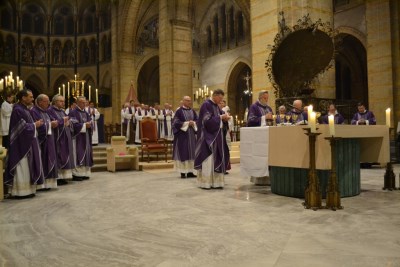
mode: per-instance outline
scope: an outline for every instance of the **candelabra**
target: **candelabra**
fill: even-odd
[[[24,88],[24,84],[22,79],[19,79],[19,76],[16,77],[16,81],[14,80],[12,71],[11,73],[10,71],[10,75],[4,77],[4,79],[1,79],[0,82],[0,93],[3,100],[6,100],[7,96],[11,94],[15,95],[19,92],[18,91],[23,89]]]
[[[68,105],[68,102],[76,99],[77,97],[82,96],[88,96],[88,100],[91,101],[91,96],[92,94],[91,89],[91,85],[88,85],[88,90],[89,91],[85,92],[85,85],[86,81],[82,79],[80,79],[79,74],[74,74],[74,79],[70,79],[67,84],[67,93],[65,90],[65,84],[62,85],[62,93],[61,91],[61,87],[59,87],[59,94],[64,96],[68,101],[66,101],[66,105]],[[98,90],[96,87],[96,107],[98,104]]]
[[[209,89],[205,84],[203,88],[198,88],[194,94],[194,100],[198,102],[196,103],[201,103],[207,99],[208,98],[212,96],[213,92],[214,91],[210,90]]]
[[[303,204],[305,208],[310,209],[316,210],[322,208],[322,197],[319,186],[319,180],[317,174],[316,168],[315,147],[316,137],[321,134],[316,132],[311,128],[303,128],[307,132],[305,133],[309,138],[309,150],[310,156],[309,154],[310,161],[309,159],[310,164],[309,169],[307,180],[307,186],[305,190],[305,201]]]

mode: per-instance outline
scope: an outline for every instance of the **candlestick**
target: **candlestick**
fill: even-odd
[[[386,111],[386,126],[388,126],[390,128],[391,125],[390,116],[391,109],[389,108],[387,108]]]
[[[316,133],[316,114],[315,112],[311,112],[310,117],[308,122],[310,127],[311,133]]]
[[[333,136],[335,135],[335,130],[334,119],[334,115],[329,115],[328,117],[329,127],[330,135]]]

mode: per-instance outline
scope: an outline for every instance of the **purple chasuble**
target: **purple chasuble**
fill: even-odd
[[[49,115],[54,119],[58,121],[58,126],[55,128],[53,130],[55,142],[55,146],[57,155],[57,161],[58,169],[73,169],[75,166],[73,158],[72,133],[72,122],[69,126],[65,126],[63,118],[67,116],[64,110],[58,108],[54,106],[50,106],[48,110]]]
[[[38,135],[38,139],[41,151],[42,166],[43,170],[43,175],[45,179],[50,178],[58,178],[58,171],[56,163],[56,156],[54,136],[51,129],[51,120],[53,120],[46,111],[35,105],[30,111],[33,119],[35,121],[42,119],[44,123],[37,129]]]
[[[8,153],[8,159],[4,183],[7,185],[12,186],[16,168],[19,163],[25,156],[28,158],[30,178],[31,185],[38,184],[43,184],[43,179],[42,166],[41,162],[40,151],[38,140],[35,136],[35,125],[30,112],[25,105],[18,103],[14,104],[10,120],[9,137],[10,135],[10,145]]]
[[[341,114],[337,113],[334,116],[334,124],[344,124],[344,118]],[[320,122],[322,124],[329,124],[329,114],[328,114],[324,116],[323,116]]]
[[[86,132],[81,132],[83,125],[87,122],[91,122],[90,115],[86,111],[81,109],[77,107],[69,113],[69,116],[73,125],[73,137],[76,143],[76,166],[81,167],[79,166],[93,167],[92,141],[92,128],[86,128]]]
[[[194,168],[201,171],[202,167],[202,163],[213,153],[214,168],[214,172],[221,173],[225,173],[225,171],[229,169],[229,150],[226,141],[226,137],[223,132],[223,128],[220,127],[221,119],[220,117],[223,113],[216,103],[210,100],[206,100],[201,106],[197,123],[198,131],[197,135],[198,139],[196,144]]]
[[[272,113],[273,115],[273,112],[270,106],[266,105],[265,106],[263,105],[258,101],[257,102],[253,104],[250,106],[247,121],[247,126],[250,127],[256,127],[261,126],[261,121],[262,117],[266,115],[268,113]]]
[[[193,127],[188,127],[187,131],[180,130],[183,126],[184,122],[192,120],[193,121],[197,121],[197,115],[195,111],[190,108],[180,107],[176,112],[172,124],[174,136],[173,145],[173,159],[182,162],[195,159],[196,137],[196,133]]]
[[[366,122],[367,120],[369,121],[369,125],[376,125],[376,120],[374,115],[373,112],[369,111],[365,111],[364,113],[357,112],[353,117],[351,124],[355,125],[360,119],[364,119]]]

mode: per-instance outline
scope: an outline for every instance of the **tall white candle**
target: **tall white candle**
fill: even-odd
[[[89,84],[89,88],[88,91],[89,95],[88,98],[90,102],[91,100],[91,87]]]
[[[328,117],[329,127],[330,135],[333,136],[335,135],[335,128],[334,119],[334,115],[329,115]]]
[[[60,96],[61,92],[60,93],[61,89],[61,88],[59,87],[58,93]]]
[[[392,109],[388,108],[386,110],[386,127],[387,125],[390,129],[391,126],[390,115],[391,110]]]
[[[0,90],[1,92],[4,88],[4,83],[3,85],[4,81],[2,78],[0,81]]]
[[[310,119],[311,115],[311,114],[313,111],[313,107],[314,106],[310,105],[307,107],[308,115],[308,121]]]
[[[67,97],[68,99],[70,95],[70,84],[68,81],[67,86],[67,94],[68,92]]]
[[[311,112],[310,115],[309,120],[308,122],[312,133],[315,133],[316,131],[316,114],[315,112]]]

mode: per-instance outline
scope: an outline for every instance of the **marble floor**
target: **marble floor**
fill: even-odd
[[[39,193],[32,199],[0,201],[0,266],[160,266],[329,266],[400,266],[400,191],[382,191],[384,169],[362,170],[362,194],[356,197],[341,199],[344,209],[339,211],[323,210],[314,211],[303,209],[301,199],[284,197],[272,194],[268,186],[255,186],[240,176],[240,166],[235,164],[226,179],[226,187],[222,190],[203,190],[196,188],[195,179],[181,179],[171,170],[158,170],[142,172],[95,173],[89,181],[73,182],[54,191]],[[395,173],[398,178],[400,166],[395,166]]]

